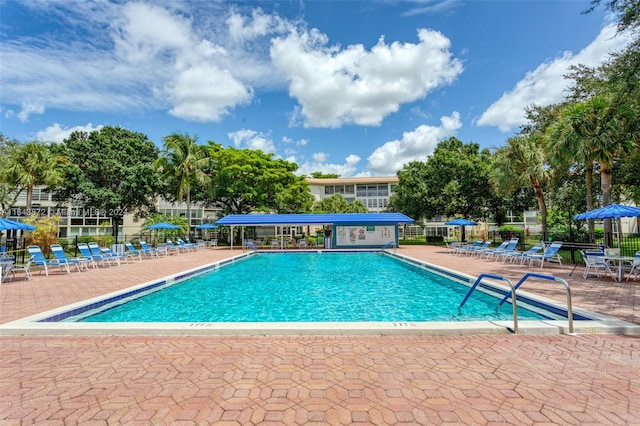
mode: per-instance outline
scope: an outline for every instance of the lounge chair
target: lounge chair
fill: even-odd
[[[302,249],[306,249],[308,248],[308,244],[306,239],[300,239],[298,243],[299,248]]]
[[[494,258],[496,262],[501,258],[503,262],[504,263],[505,263],[507,258],[513,253],[518,250],[517,249],[517,245],[519,241],[519,238],[512,238],[502,252],[494,253]]]
[[[180,238],[178,238],[177,241],[179,247],[184,251],[192,251],[196,248],[191,244],[188,244],[183,240]]]
[[[158,251],[155,249],[150,247],[144,240],[140,240],[139,242],[141,247],[142,253],[148,256],[154,257],[158,257],[159,255]]]
[[[88,265],[90,264],[95,270],[97,267],[96,259],[93,256],[90,249],[89,250],[88,244],[84,243],[78,243],[77,246],[82,256],[88,259]],[[100,260],[103,264],[104,266],[104,263],[101,258]]]
[[[595,274],[598,279],[600,276],[600,272],[608,273],[615,282],[616,280],[615,275],[606,261],[604,257],[604,253],[599,250],[587,250],[586,252],[581,250],[580,254],[582,258],[585,263],[585,269],[583,273],[583,278],[587,278],[590,274]]]
[[[503,251],[509,243],[509,239],[501,242],[501,244],[496,247],[492,248],[486,248],[478,252],[478,256],[479,258],[488,257],[486,258],[493,256],[494,253],[498,251]]]
[[[523,252],[517,251],[505,254],[506,258],[510,260],[513,264],[518,260],[520,260],[520,264],[524,264],[524,263],[529,261],[530,256],[539,254],[539,252],[544,250],[542,244],[539,244],[532,247],[528,250]]]
[[[138,257],[139,261],[142,261],[142,251],[135,248],[131,242],[125,242],[125,247],[129,256],[133,258],[134,257]]]
[[[63,247],[58,244],[52,244],[50,248],[55,259],[51,262],[56,262],[60,265],[66,265],[67,272],[70,272],[70,265],[73,265],[77,268],[78,272],[81,272],[83,267],[88,270],[89,259],[82,257],[71,258],[67,257]]]
[[[628,273],[627,280],[628,281],[633,274],[634,276],[634,280],[636,280],[640,274],[640,250],[635,253],[633,264],[632,262],[631,268]]]
[[[469,251],[474,250],[480,246],[483,242],[482,240],[478,240],[474,242],[469,244],[464,244],[457,247],[455,253],[459,255],[463,253],[465,253]]]
[[[271,242],[271,248],[274,249],[280,249],[280,242],[276,239],[272,239]]]
[[[26,264],[14,264],[11,269],[10,272],[12,276],[13,280],[15,277],[16,272],[24,272],[26,277],[29,281],[32,280],[32,276],[30,270],[31,265],[33,261],[32,258],[29,258]]]
[[[559,241],[555,241],[550,244],[542,254],[534,254],[527,257],[530,259],[530,267],[535,261],[540,260],[540,267],[543,268],[545,261],[550,262],[558,262],[562,269],[562,258],[558,252],[561,247],[563,243]]]
[[[107,258],[114,259],[118,262],[118,265],[120,265],[122,260],[124,260],[124,262],[128,264],[128,260],[129,256],[125,253],[119,253],[115,252],[109,248],[104,247],[100,247],[100,251],[101,250],[103,254],[107,256]]]
[[[110,267],[114,261],[120,267],[120,261],[119,257],[112,252],[110,253],[105,252],[96,242],[89,242],[88,245],[93,257],[97,259],[101,257],[103,262],[109,262]]]
[[[483,243],[474,249],[471,250],[466,253],[470,255],[471,256],[477,256],[483,250],[489,248],[492,243],[492,240],[488,240]]]
[[[183,250],[186,251],[186,249],[183,249],[179,246],[173,243],[172,240],[166,240],[165,244],[169,251],[169,253],[174,252],[178,254]]]
[[[245,244],[248,249],[255,251],[259,250],[258,249],[254,243],[250,241],[246,241]]]
[[[44,255],[39,246],[35,245],[27,246],[27,250],[30,256],[31,256],[32,264],[36,266],[42,266],[45,272],[45,275],[48,277],[49,267],[56,266],[62,268],[62,266],[57,264],[56,262],[52,262],[47,259]],[[67,271],[68,269],[68,265],[66,265]]]

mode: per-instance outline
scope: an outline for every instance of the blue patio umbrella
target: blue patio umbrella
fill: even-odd
[[[160,223],[153,224],[148,226],[147,229],[160,230],[165,230],[170,229],[168,230],[176,229],[180,229],[180,227],[181,226],[172,224],[165,222],[158,222]]]
[[[194,228],[199,229],[217,229],[218,227],[217,225],[209,224],[211,223],[206,223],[204,224],[198,225]]]
[[[622,205],[614,203],[594,210],[588,211],[574,216],[574,220],[597,219],[612,219],[624,217],[640,217],[640,208],[638,207]]]
[[[461,240],[465,242],[465,226],[473,226],[477,225],[477,223],[473,221],[463,218],[458,218],[445,222],[445,225],[456,226],[460,226],[461,228]]]
[[[629,206],[612,203],[612,204],[593,210],[588,211],[574,216],[574,220],[603,219],[618,219],[624,217],[640,217],[640,208],[632,206]],[[618,232],[618,248],[620,248],[620,235]]]
[[[21,230],[32,231],[36,229],[36,227],[28,224],[4,218],[0,218],[0,231],[9,230]]]

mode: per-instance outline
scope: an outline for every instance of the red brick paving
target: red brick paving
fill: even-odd
[[[640,341],[638,337],[603,335],[483,335],[475,336],[40,336],[0,336],[0,424],[429,424],[640,424]],[[174,256],[164,261],[145,260],[141,263],[87,272],[36,277],[30,282],[20,280],[0,286],[0,324],[229,256],[231,251],[222,249]],[[569,278],[571,267],[561,271],[555,266],[544,270],[570,279],[575,305],[638,323],[638,282],[617,284],[608,280],[582,279],[580,269]],[[523,274],[521,267],[451,256],[439,249],[402,247],[400,253],[473,274],[492,271],[516,279]],[[528,284],[526,290],[564,301],[563,290],[545,282]]]

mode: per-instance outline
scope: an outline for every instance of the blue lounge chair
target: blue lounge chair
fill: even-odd
[[[115,252],[109,248],[105,247],[100,247],[100,249],[105,256],[109,259],[116,260],[119,266],[121,264],[121,260],[128,264],[128,255],[124,253],[119,253]]]
[[[98,256],[94,255],[90,249],[87,243],[78,243],[77,246],[82,256],[89,259],[89,263],[94,269],[97,268],[97,262],[101,262],[104,267],[105,265],[104,257],[100,255]]]
[[[475,250],[477,248],[481,245],[483,241],[482,240],[478,240],[470,244],[465,244],[457,247],[455,252],[456,254],[460,254],[465,253],[471,250]]]
[[[536,254],[528,256],[530,260],[530,266],[536,261],[540,260],[540,267],[543,268],[545,261],[550,262],[558,262],[562,269],[562,258],[558,252],[561,247],[563,243],[559,241],[555,241],[550,244],[542,254]]]
[[[142,251],[135,248],[131,242],[125,242],[125,245],[128,255],[133,258],[134,257],[138,257],[139,261],[142,261]]]
[[[184,251],[192,251],[196,248],[193,245],[185,243],[185,241],[180,238],[178,238],[177,241],[179,248],[183,250]]]
[[[488,249],[492,243],[492,240],[487,240],[479,246],[478,247],[467,252],[470,256],[478,256],[482,250]]]
[[[174,252],[178,254],[181,252],[181,248],[178,245],[174,244],[172,240],[166,240],[165,244],[168,250],[169,250],[169,254],[172,252]],[[184,249],[185,251],[187,250],[185,249]]]
[[[70,272],[70,265],[73,265],[77,268],[78,272],[81,272],[83,267],[88,270],[89,259],[84,257],[68,258],[62,246],[58,244],[52,244],[50,248],[55,259],[51,262],[55,262],[61,265],[65,265],[67,272]]]
[[[103,263],[107,261],[111,267],[114,261],[119,267],[120,261],[118,257],[112,253],[110,254],[104,252],[96,242],[91,242],[87,244],[95,260],[101,259]]]
[[[142,253],[148,256],[154,257],[158,257],[159,253],[156,249],[149,247],[145,240],[140,240],[140,243],[139,241],[141,247]]]
[[[507,245],[503,251],[494,253],[494,258],[496,262],[501,258],[503,262],[504,263],[509,255],[517,250],[517,245],[519,241],[519,238],[512,238]]]
[[[486,248],[479,252],[478,254],[479,258],[488,257],[486,258],[493,256],[494,253],[498,251],[503,251],[509,243],[509,240],[504,240],[499,246],[492,248]]]
[[[545,248],[541,243],[532,247],[528,250],[523,252],[517,251],[512,252],[505,255],[507,260],[508,259],[513,263],[520,259],[520,264],[524,264],[524,263],[529,261],[529,256],[536,255]]]
[[[27,246],[27,250],[31,258],[32,264],[36,266],[42,266],[45,272],[45,275],[48,277],[49,267],[55,266],[62,267],[55,262],[49,261],[44,255],[39,246],[35,245]],[[68,270],[68,264],[67,267]]]

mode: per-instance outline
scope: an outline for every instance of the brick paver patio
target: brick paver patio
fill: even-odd
[[[586,335],[370,336],[0,336],[0,424],[459,424],[640,424],[640,338],[636,336]],[[174,256],[162,261],[148,259],[139,263],[67,275],[56,271],[49,277],[36,275],[33,281],[17,280],[0,286],[0,324],[231,256],[227,248]],[[570,276],[570,266],[561,271],[555,265],[542,271],[564,277],[572,284],[574,305],[640,324],[638,304],[640,282],[615,283],[608,279],[582,279],[580,267]],[[523,267],[452,256],[435,247],[401,247],[399,253],[476,275],[482,272],[499,273],[515,280],[524,273]],[[535,281],[525,290],[563,301],[563,288]]]

